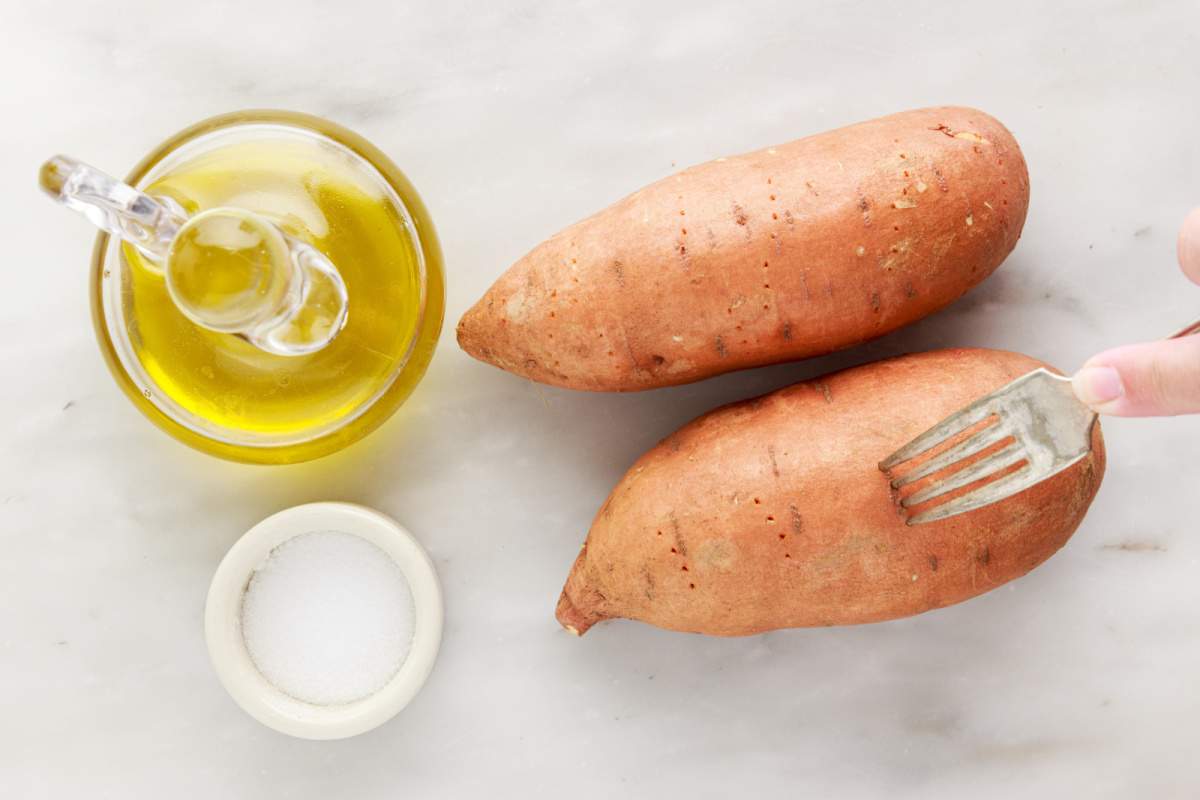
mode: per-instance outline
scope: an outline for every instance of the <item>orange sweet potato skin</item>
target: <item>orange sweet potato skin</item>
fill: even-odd
[[[907,527],[887,478],[876,466],[880,460],[954,410],[1043,364],[1024,355],[992,350],[943,350],[882,361],[786,388],[764,397],[721,408],[690,423],[642,456],[614,489],[596,517],[584,547],[568,577],[556,612],[561,625],[578,634],[607,617],[636,619],[669,629],[720,635],[747,635],[779,628],[867,623],[910,615],[960,602],[1026,573],[1058,550],[1078,527],[1102,480],[1106,456],[1098,423],[1094,428],[1092,454],[1068,470],[1000,503],[942,521]]]
[[[1019,145],[1001,123],[981,111],[955,106],[904,112],[759,151],[702,164],[655,183],[555,235],[514,264],[458,323],[458,343],[472,356],[536,381],[575,389],[627,391],[684,383],[733,370],[827,353],[889,332],[946,306],[991,273],[1016,245],[1028,205],[1028,176]]]

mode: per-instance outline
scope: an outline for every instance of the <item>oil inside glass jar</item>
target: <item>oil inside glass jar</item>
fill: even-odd
[[[129,345],[158,392],[211,427],[275,439],[304,439],[344,424],[386,391],[399,374],[416,337],[422,310],[421,256],[397,196],[358,157],[323,140],[281,133],[232,142],[168,165],[141,188],[147,195],[172,198],[190,215],[218,207],[242,208],[274,222],[287,234],[318,249],[337,267],[348,293],[346,327],[324,348],[303,356],[271,354],[234,334],[209,330],[191,321],[170,297],[162,268],[149,263],[133,246],[123,245],[122,295]],[[210,275],[223,274],[233,296],[250,279],[244,252],[241,261],[204,261],[206,292],[223,284]]]

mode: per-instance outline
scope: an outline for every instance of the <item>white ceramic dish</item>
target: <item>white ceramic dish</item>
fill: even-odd
[[[440,583],[430,557],[408,530],[387,516],[362,506],[345,503],[323,502],[293,507],[272,515],[253,527],[234,544],[217,568],[208,593],[205,615],[205,633],[209,654],[220,681],[239,706],[261,723],[285,734],[308,739],[341,739],[371,730],[394,716],[410,702],[425,682],[435,662],[441,639],[444,613]],[[295,536],[318,531],[339,531],[360,536],[387,552],[402,570],[411,588],[415,614],[413,641],[408,657],[391,680],[371,696],[343,705],[322,706],[304,702],[277,689],[260,674],[250,657],[243,638],[241,618],[243,595],[254,572],[276,547]]]

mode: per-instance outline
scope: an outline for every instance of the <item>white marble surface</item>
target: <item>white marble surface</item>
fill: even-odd
[[[560,631],[551,614],[560,586],[598,503],[636,454],[681,423],[710,407],[843,365],[908,350],[964,343],[1019,349],[1071,369],[1099,347],[1163,334],[1200,315],[1200,295],[1174,268],[1174,228],[1200,198],[1200,8],[1194,0],[995,3],[377,3],[109,3],[7,3],[0,17],[0,160],[6,285],[0,311],[0,798],[672,797],[957,798],[1191,798],[1200,795],[1200,545],[1196,418],[1107,423],[1111,469],[1091,513],[1068,547],[1029,577],[961,606],[894,623],[717,641],[614,622],[577,641]],[[472,361],[455,348],[451,324],[506,265],[555,229],[680,166],[902,109],[947,102],[979,105],[1007,122],[1024,146],[1034,187],[1029,220],[1018,250],[989,282],[940,316],[848,354],[634,396],[584,395],[538,387]],[[121,173],[166,134],[212,113],[250,106],[286,107],[326,116],[361,131],[393,156],[422,191],[443,237],[450,277],[447,331],[425,383],[389,425],[348,452],[303,466],[261,469],[224,463],[186,449],[149,426],[116,390],[93,343],[84,283],[92,232],[34,191],[38,161],[61,150]],[[441,659],[426,689],[404,714],[373,733],[335,744],[294,741],[264,729],[236,708],[217,683],[205,655],[200,615],[212,570],[239,533],[274,510],[318,498],[362,501],[406,521],[434,554],[447,591],[447,629]]]

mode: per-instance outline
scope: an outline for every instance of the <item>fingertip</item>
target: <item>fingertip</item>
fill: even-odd
[[[1102,366],[1107,366],[1106,356],[1111,351],[1105,351],[1094,355],[1086,360],[1080,367],[1076,373],[1076,375],[1085,370],[1093,367]]]
[[[1200,284],[1200,207],[1196,207],[1190,211],[1184,220],[1180,230],[1177,245],[1177,253],[1180,266],[1189,279],[1196,283]]]
[[[1124,383],[1119,372],[1114,367],[1097,364],[1092,366],[1090,361],[1072,377],[1072,389],[1079,400],[1099,413],[1114,413],[1118,408],[1125,393]]]
[[[1100,413],[1121,416],[1161,416],[1200,412],[1200,335],[1176,339],[1121,346],[1098,354],[1072,379],[1072,386],[1081,400]],[[1107,396],[1113,394],[1116,379],[1120,381],[1121,395],[1113,399]]]

